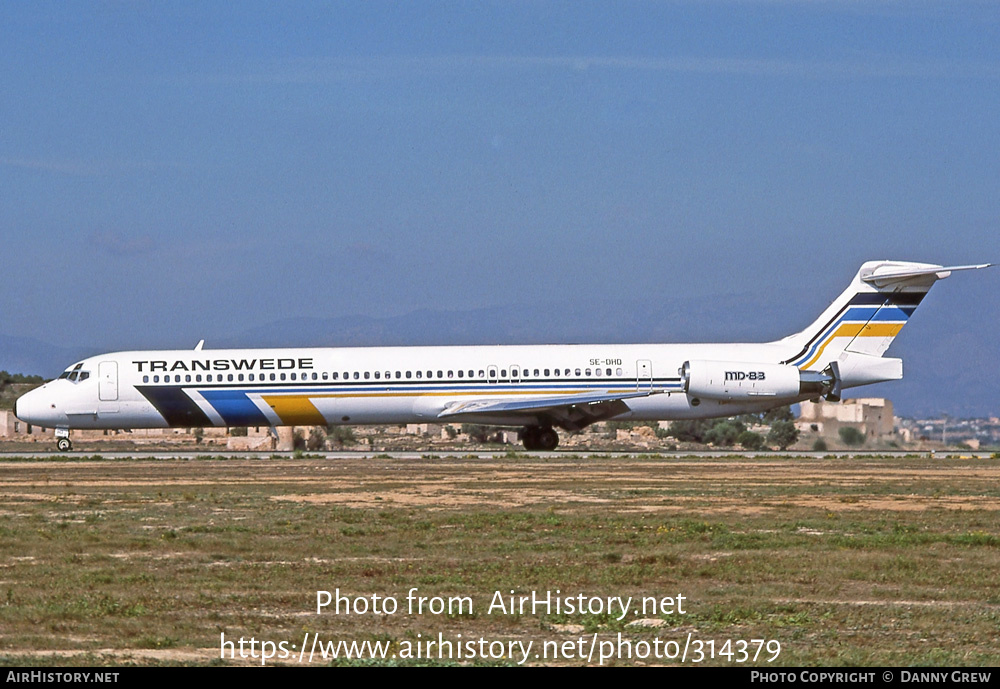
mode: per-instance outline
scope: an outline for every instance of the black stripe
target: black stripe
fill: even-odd
[[[876,305],[915,306],[919,305],[928,292],[922,292],[873,293],[861,293],[854,296],[850,301],[848,305]]]
[[[151,403],[164,418],[171,427],[192,427],[215,426],[204,412],[183,391],[182,386],[136,386],[137,390]]]

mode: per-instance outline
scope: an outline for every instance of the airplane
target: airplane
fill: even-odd
[[[71,450],[69,429],[115,429],[357,424],[384,424],[468,422],[521,428],[520,438],[526,450],[554,450],[559,442],[558,430],[577,431],[593,423],[610,419],[667,420],[727,417],[820,398],[838,402],[844,389],[902,378],[902,360],[883,355],[934,283],[954,272],[986,268],[993,264],[950,266],[885,260],[865,262],[847,288],[808,328],[782,339],[768,343],[381,347],[205,350],[201,341],[194,350],[116,352],[92,357],[71,365],[58,377],[16,400],[14,415],[27,423],[54,429],[59,451]]]

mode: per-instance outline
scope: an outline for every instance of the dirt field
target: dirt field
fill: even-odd
[[[712,459],[677,456],[593,457],[555,455],[548,457],[294,458],[0,460],[0,661],[10,664],[286,664],[384,664],[432,664],[995,665],[1000,659],[996,638],[1000,601],[995,575],[1000,564],[1000,461],[994,459],[738,457]],[[341,641],[384,645],[358,649],[361,659],[345,660]],[[330,591],[332,602],[317,615],[317,591]]]

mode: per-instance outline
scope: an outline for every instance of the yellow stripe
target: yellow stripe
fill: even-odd
[[[822,344],[812,359],[801,368],[808,369],[821,357],[826,347],[837,337],[895,337],[903,327],[904,323],[846,323],[839,326],[835,332]]]
[[[266,395],[262,397],[277,414],[285,425],[326,425],[327,421],[316,408],[307,396],[288,396]]]

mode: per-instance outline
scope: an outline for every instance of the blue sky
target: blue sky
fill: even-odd
[[[59,344],[99,343],[112,348],[182,346],[293,316],[395,315],[422,308],[461,309],[522,303],[598,302],[750,292],[778,300],[791,291],[816,290],[816,312],[833,298],[865,259],[880,258],[965,263],[1000,259],[1000,5],[991,2],[709,1],[700,2],[381,2],[347,3],[63,2],[5,3],[0,12],[0,227],[5,247],[2,332]],[[996,321],[996,276],[946,284],[939,308],[951,309],[961,294],[977,296],[980,317]]]

